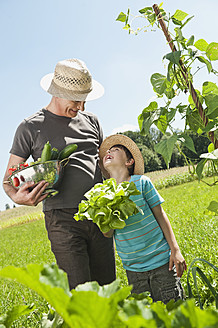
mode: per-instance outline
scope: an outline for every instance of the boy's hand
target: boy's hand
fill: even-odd
[[[109,238],[113,237],[114,231],[113,229],[112,229],[107,232],[102,234],[106,237]]]
[[[185,260],[182,255],[180,251],[181,250],[177,250],[173,252],[171,252],[171,254],[169,264],[169,271],[171,271],[173,267],[173,265],[175,265],[177,273],[177,276],[181,278],[185,269],[185,271],[187,270],[187,266]]]

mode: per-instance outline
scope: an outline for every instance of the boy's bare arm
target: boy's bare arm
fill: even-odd
[[[185,260],[182,255],[181,253],[177,242],[173,231],[169,220],[166,214],[161,205],[158,205],[154,207],[153,206],[152,211],[157,221],[160,226],[167,241],[170,247],[171,251],[170,261],[169,266],[169,270],[172,270],[173,264],[175,264],[178,278],[179,277],[181,277],[183,273],[187,268]]]
[[[35,183],[31,182],[28,182],[23,185],[18,189],[14,188],[9,182],[9,168],[13,166],[13,165],[17,165],[27,160],[23,158],[15,155],[11,155],[9,159],[8,165],[4,176],[3,183],[3,187],[6,193],[16,204],[23,205],[35,206],[41,201],[47,197],[47,195],[42,195],[42,193],[48,185],[45,181],[41,181],[30,193],[29,188],[29,187],[33,187]]]

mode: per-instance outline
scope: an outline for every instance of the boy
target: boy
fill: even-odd
[[[176,300],[183,299],[183,290],[180,282],[180,278],[186,268],[186,263],[181,253],[168,218],[161,205],[164,200],[157,192],[149,178],[143,175],[144,171],[144,162],[140,151],[136,144],[129,138],[123,135],[118,134],[110,136],[104,140],[100,148],[99,153],[103,168],[103,173],[106,178],[115,178],[117,182],[127,181],[134,182],[141,195],[131,196],[131,199],[142,209],[144,214],[139,213],[131,216],[126,220],[126,226],[122,229],[112,230],[105,234],[106,238],[114,235],[117,251],[122,261],[123,266],[126,271],[129,284],[133,285],[133,293],[140,293],[149,291],[153,300],[167,303],[172,299]]]

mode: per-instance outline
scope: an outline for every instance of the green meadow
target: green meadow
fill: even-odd
[[[169,218],[181,250],[186,260],[188,267],[195,258],[202,258],[216,265],[217,263],[217,234],[218,230],[217,221],[217,217],[206,209],[210,202],[218,199],[218,185],[211,187],[204,183],[196,181],[194,181],[167,188],[163,188],[159,192],[165,200],[163,207]],[[50,244],[48,240],[40,204],[35,208],[19,207],[9,210],[0,213],[0,269],[9,265],[19,267],[23,267],[30,263],[51,263],[56,261],[50,249]],[[0,315],[4,314],[13,306],[17,304],[29,304],[33,303],[37,306],[32,314],[27,317],[25,316],[18,322],[13,324],[13,327],[37,327],[37,323],[41,316],[41,313],[47,311],[47,305],[45,301],[33,291],[15,282],[4,279],[0,279]],[[201,299],[205,307],[209,307],[214,308],[215,305],[213,296],[203,282],[198,278],[198,282]],[[208,266],[199,261],[196,265],[205,273],[209,280],[216,289],[217,286],[217,274]],[[127,285],[127,280],[121,262],[116,254],[117,268],[117,278],[121,280],[122,285]],[[182,283],[187,295],[187,271],[182,278]],[[197,306],[198,300],[194,287],[193,281],[190,282],[192,286]],[[212,178],[205,178],[206,183],[212,183]]]

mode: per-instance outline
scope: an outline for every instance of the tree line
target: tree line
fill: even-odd
[[[140,150],[142,154],[144,160],[145,166],[145,173],[153,171],[167,169],[166,163],[161,155],[155,152],[154,148],[155,144],[159,143],[161,139],[168,138],[172,134],[168,133],[164,135],[158,130],[152,127],[149,134],[145,136],[141,135],[139,131],[128,131],[121,133],[132,139],[136,143]],[[171,168],[175,167],[179,167],[187,165],[185,157],[189,158],[193,164],[197,164],[200,160],[200,154],[208,152],[208,146],[210,142],[207,137],[202,134],[200,136],[196,133],[190,131],[189,135],[192,139],[195,147],[196,153],[192,152],[191,150],[186,147],[181,145],[181,152],[175,145],[169,166]]]

